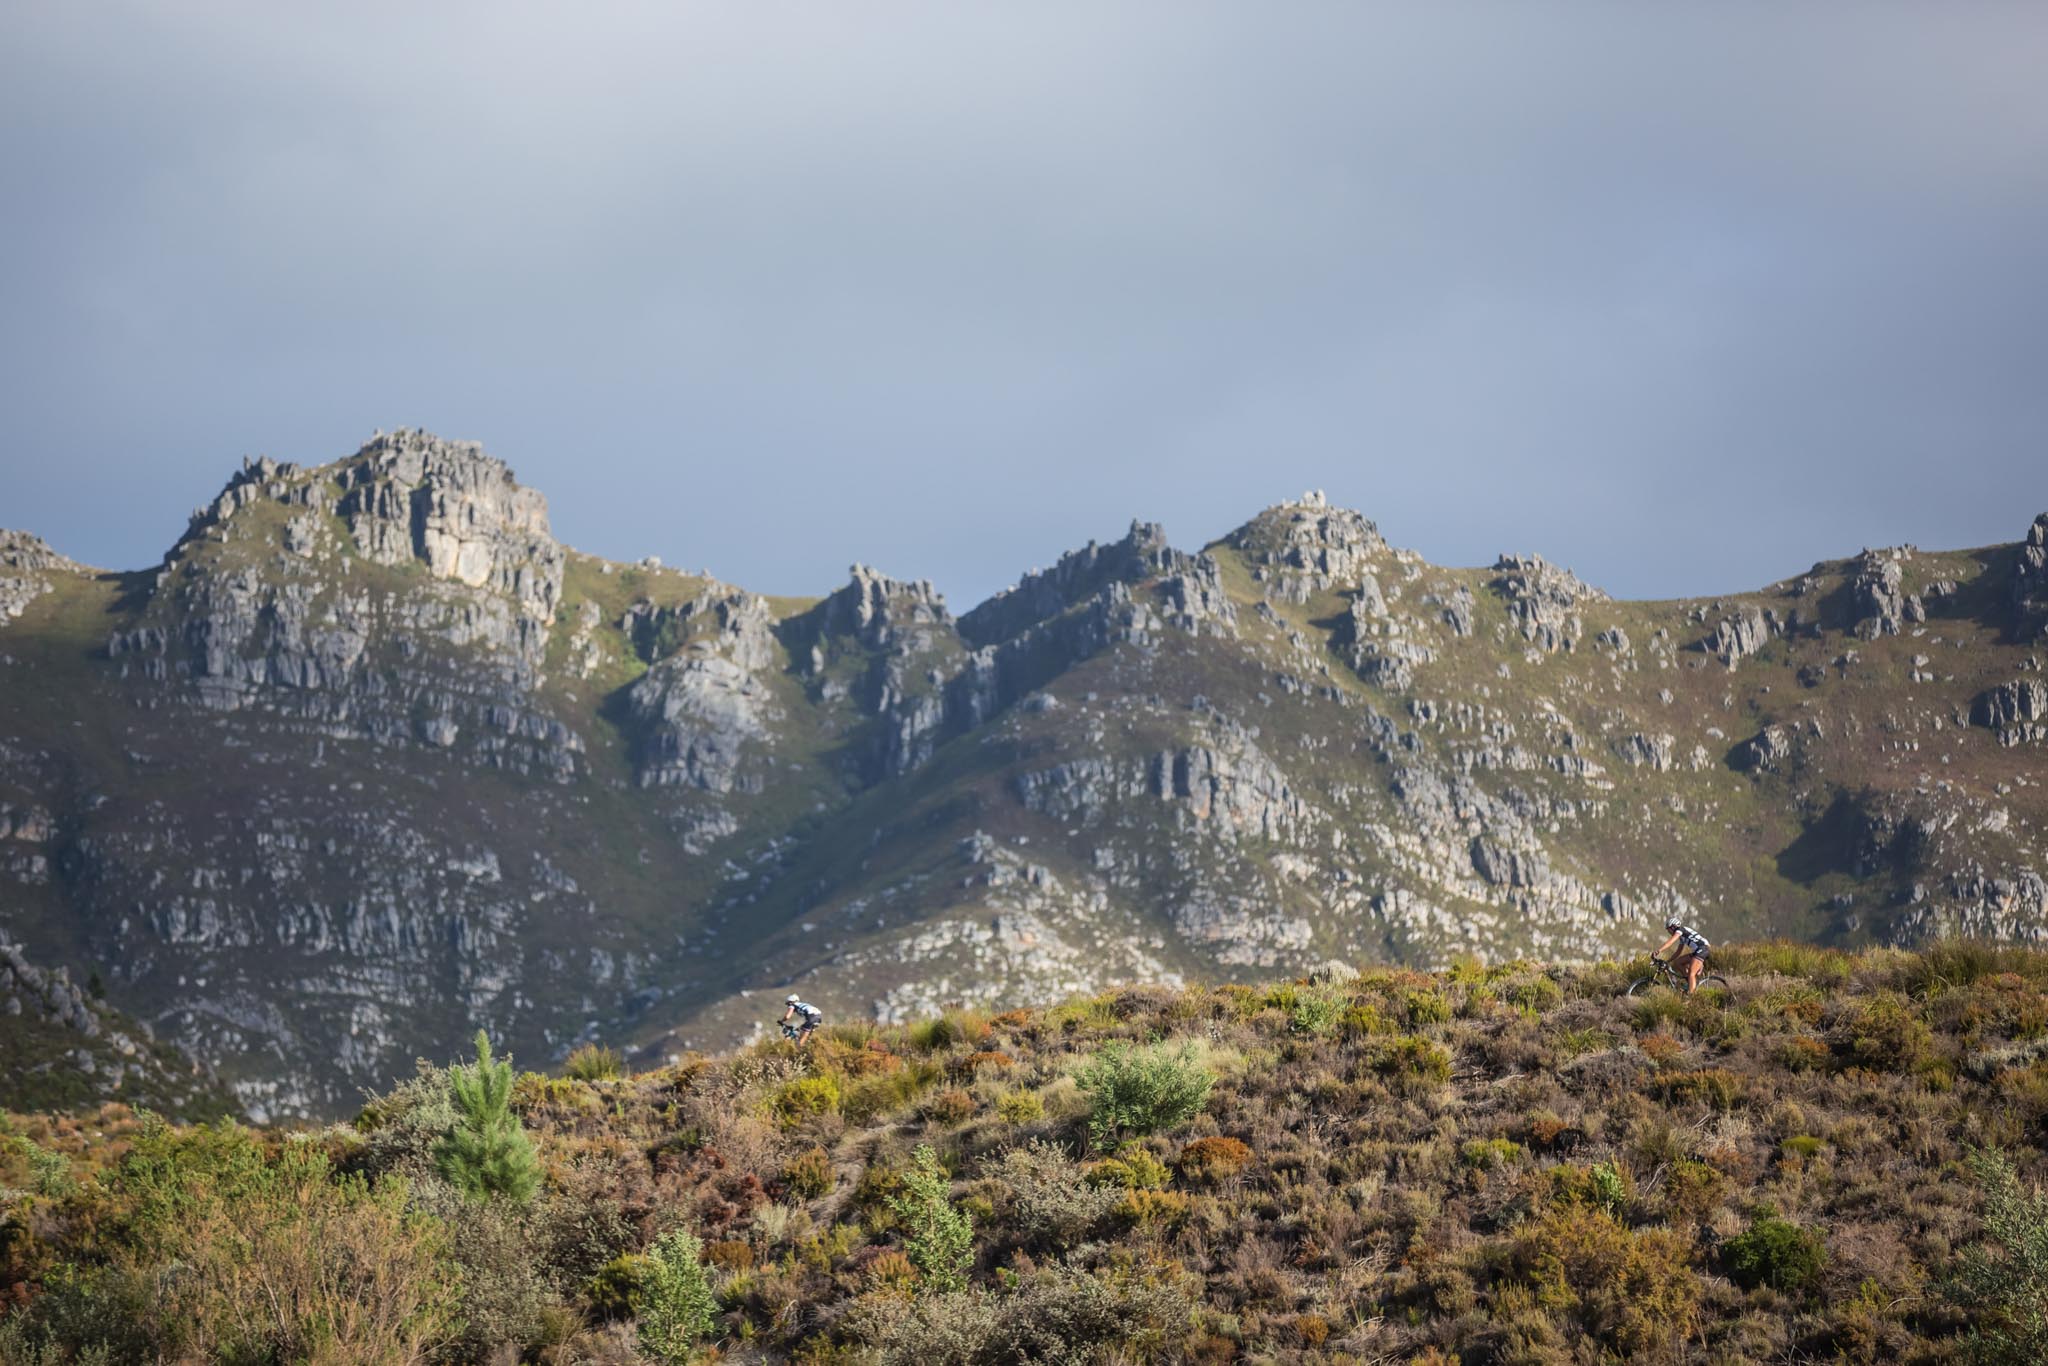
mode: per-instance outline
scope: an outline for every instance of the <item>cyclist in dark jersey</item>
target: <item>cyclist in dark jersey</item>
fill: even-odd
[[[1674,969],[1683,966],[1688,974],[1688,991],[1696,989],[1701,975],[1704,971],[1711,945],[1705,937],[1692,928],[1672,918],[1665,926],[1671,937],[1652,955],[1660,958],[1667,954],[1671,955],[1669,960]]]
[[[812,1034],[822,1024],[823,1014],[818,1008],[801,1000],[798,995],[792,993],[786,997],[786,1008],[781,1020],[786,1026],[793,1018],[798,1019],[798,1031],[794,1039],[801,1045],[807,1045]]]

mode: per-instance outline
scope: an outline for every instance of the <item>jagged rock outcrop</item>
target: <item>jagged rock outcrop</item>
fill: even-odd
[[[344,489],[336,508],[362,554],[379,563],[396,565],[418,560],[435,576],[508,593],[524,614],[550,624],[560,599],[565,553],[550,533],[545,497],[517,484],[508,466],[483,454],[480,443],[448,441],[421,431],[402,430],[377,436],[341,467],[337,480]]]
[[[1581,603],[1607,601],[1607,595],[1581,581],[1571,571],[1550,564],[1539,556],[1503,555],[1496,560],[1489,586],[1505,600],[1511,618],[1524,640],[1547,653],[1573,649],[1584,634],[1582,619],[1575,610]]]
[[[1775,614],[1756,607],[1751,607],[1721,620],[1713,632],[1700,642],[1699,648],[1719,659],[1724,666],[1732,670],[1744,659],[1756,654],[1779,633],[1779,625]]]
[[[1900,634],[1909,621],[1925,620],[1924,607],[1919,598],[1906,596],[1902,591],[1904,562],[1911,554],[1910,547],[1880,550],[1865,550],[1854,564],[1854,577],[1849,585],[1849,613],[1854,633],[1865,640]]]
[[[41,537],[23,532],[0,529],[0,627],[20,616],[35,599],[52,589],[50,577],[53,573],[72,573],[87,572],[84,567],[54,552]]]
[[[2023,543],[2018,547],[2012,590],[2015,605],[2023,609],[2048,605],[2048,512],[2043,512],[2034,520]]]
[[[1355,511],[1331,507],[1321,491],[1311,491],[1296,501],[1269,508],[1227,540],[1253,568],[1255,578],[1268,585],[1268,593],[1279,600],[1301,603],[1316,593],[1351,588],[1389,548],[1374,524]]]
[[[1775,772],[1792,755],[1794,747],[1790,731],[1785,726],[1771,725],[1733,748],[1729,758],[1730,765],[1739,771],[1750,772]]]
[[[2048,737],[2048,683],[2037,680],[2015,680],[1984,691],[1973,698],[1969,717],[1971,724],[1993,730],[2002,744],[2011,745]]]
[[[1638,733],[1627,736],[1616,742],[1613,747],[1616,754],[1624,763],[1661,772],[1670,771],[1676,767],[1676,738],[1668,733],[1648,735]]]

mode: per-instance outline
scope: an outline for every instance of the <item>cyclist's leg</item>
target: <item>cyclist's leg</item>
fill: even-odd
[[[1706,959],[1704,955],[1695,953],[1690,956],[1689,969],[1689,990],[1696,990],[1706,965]]]

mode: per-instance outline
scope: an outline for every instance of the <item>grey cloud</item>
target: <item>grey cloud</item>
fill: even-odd
[[[1536,548],[1625,595],[1748,587],[1872,541],[1968,544],[2012,538],[2047,501],[2048,112],[2036,71],[2048,24],[2039,6],[1228,5],[486,5],[291,7],[242,4],[16,7],[0,59],[0,174],[13,248],[1,259],[4,522],[43,531],[72,555],[123,565],[149,560],[242,452],[325,460],[401,422],[482,439],[550,497],[564,538],[602,554],[657,553],[774,592],[823,592],[856,557],[937,581],[962,604],[1139,514],[1195,545],[1274,500],[1317,485],[1443,563]]]

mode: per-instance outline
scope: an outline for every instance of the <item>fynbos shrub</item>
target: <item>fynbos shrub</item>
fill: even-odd
[[[716,1300],[705,1272],[700,1241],[688,1231],[676,1230],[659,1239],[647,1260],[637,1300],[639,1338],[643,1348],[661,1360],[678,1364],[687,1360],[696,1342],[710,1332],[716,1313]]]
[[[888,1198],[888,1207],[894,1212],[906,1233],[905,1252],[932,1289],[941,1292],[962,1289],[966,1284],[966,1271],[973,1260],[972,1219],[950,1203],[950,1184],[930,1145],[921,1145],[915,1150],[913,1168],[902,1177],[903,1193]]]
[[[1090,1132],[1099,1148],[1108,1149],[1124,1134],[1149,1134],[1184,1123],[1202,1110],[1214,1085],[1215,1075],[1196,1061],[1192,1043],[1170,1053],[1162,1044],[1136,1050],[1125,1044],[1110,1043],[1085,1066],[1077,1078],[1081,1089],[1091,1098]]]

